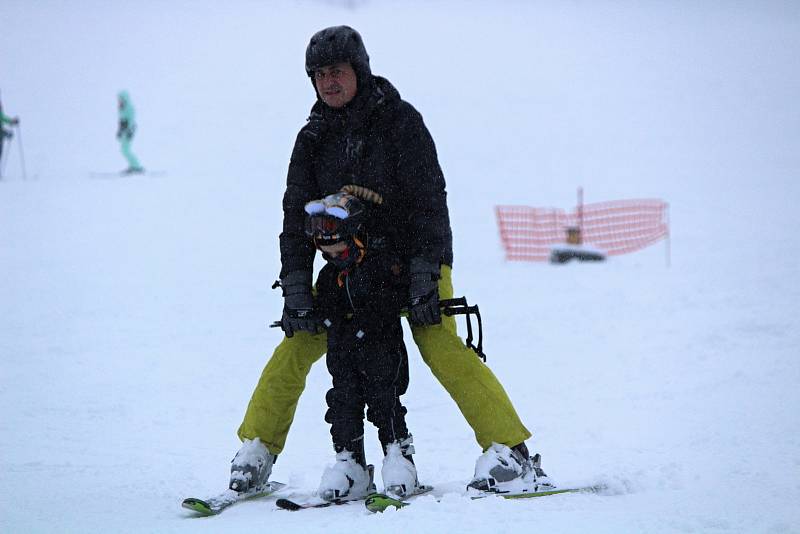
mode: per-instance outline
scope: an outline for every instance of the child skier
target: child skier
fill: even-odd
[[[368,235],[368,204],[379,210],[375,204],[382,201],[379,196],[371,192],[360,191],[363,197],[376,202],[363,201],[348,193],[340,192],[306,205],[307,220],[306,231],[327,262],[318,277],[314,313],[327,330],[327,366],[332,377],[332,387],[325,396],[329,407],[325,419],[329,424],[337,460],[323,474],[318,493],[324,500],[359,499],[374,491],[372,466],[367,466],[364,450],[364,408],[367,407],[367,419],[375,425],[385,454],[382,468],[383,490],[401,497],[411,495],[421,490],[412,456],[414,450],[405,419],[406,409],[398,400],[408,387],[408,361],[399,314],[408,294],[407,277],[398,253],[387,240]]]
[[[118,93],[118,103],[119,119],[118,130],[116,136],[120,142],[121,150],[128,163],[128,168],[122,173],[126,174],[143,173],[144,171],[138,160],[131,150],[131,144],[136,131],[135,112],[128,92],[123,90]]]

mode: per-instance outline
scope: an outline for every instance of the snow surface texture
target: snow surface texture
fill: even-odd
[[[714,2],[350,3],[60,2],[0,1],[2,95],[5,112],[20,116],[29,181],[21,181],[17,145],[10,145],[0,204],[0,532],[326,532],[684,532],[800,532],[800,261],[800,112],[800,6],[790,2]],[[447,177],[455,246],[455,290],[482,307],[488,360],[534,435],[528,447],[543,454],[543,469],[561,486],[608,481],[620,494],[612,496],[568,495],[521,501],[466,501],[458,494],[470,478],[480,450],[454,404],[425,367],[409,338],[411,384],[405,397],[420,479],[437,487],[406,509],[371,516],[359,505],[289,514],[268,499],[237,505],[218,517],[191,520],[179,504],[184,497],[214,495],[227,487],[230,461],[240,445],[235,433],[261,369],[282,335],[266,325],[280,316],[281,298],[268,288],[278,273],[282,193],[291,146],[314,98],[302,65],[308,37],[325,26],[346,23],[362,31],[376,73],[387,76],[425,116]],[[571,209],[580,184],[588,202],[639,197],[660,197],[671,203],[672,265],[666,268],[663,245],[595,264],[505,263],[492,206],[513,203]],[[322,362],[313,368],[286,446],[272,473],[298,496],[313,492],[333,455],[324,415],[329,376]],[[116,92],[131,92],[140,126],[132,147],[146,168],[167,171],[165,176],[90,180],[88,172],[124,169],[116,138]],[[376,433],[367,427],[367,461],[381,461]]]

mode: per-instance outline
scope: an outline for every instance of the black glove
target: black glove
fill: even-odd
[[[440,265],[420,258],[413,258],[410,263],[410,270],[409,293],[410,299],[409,306],[410,316],[412,324],[420,326],[438,324],[442,321],[439,306],[438,281],[440,277]]]
[[[281,322],[281,326],[287,337],[292,337],[296,331],[305,331],[316,334],[319,330],[317,321],[313,313],[313,299],[311,291],[311,271],[292,271],[280,280],[284,298],[284,307]]]

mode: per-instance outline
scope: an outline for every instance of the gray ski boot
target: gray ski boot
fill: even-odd
[[[242,446],[232,461],[229,488],[237,492],[244,492],[257,491],[265,488],[268,482],[277,456],[270,453],[266,446],[257,438],[251,440],[245,439]]]
[[[534,488],[534,491],[543,491],[554,487],[547,476],[541,468],[541,456],[537,454],[531,458],[524,442],[511,448],[505,445],[493,443],[491,447],[478,458],[475,469],[475,475],[467,487],[483,491],[498,491],[516,481],[528,487]]]

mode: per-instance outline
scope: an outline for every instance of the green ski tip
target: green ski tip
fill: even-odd
[[[191,510],[200,514],[208,516],[217,514],[211,508],[208,503],[200,499],[194,498],[186,498],[182,503],[182,507]]]
[[[382,512],[390,507],[394,507],[397,509],[407,506],[409,503],[403,501],[385,494],[376,493],[371,495],[366,498],[365,503],[366,508],[371,512]]]

